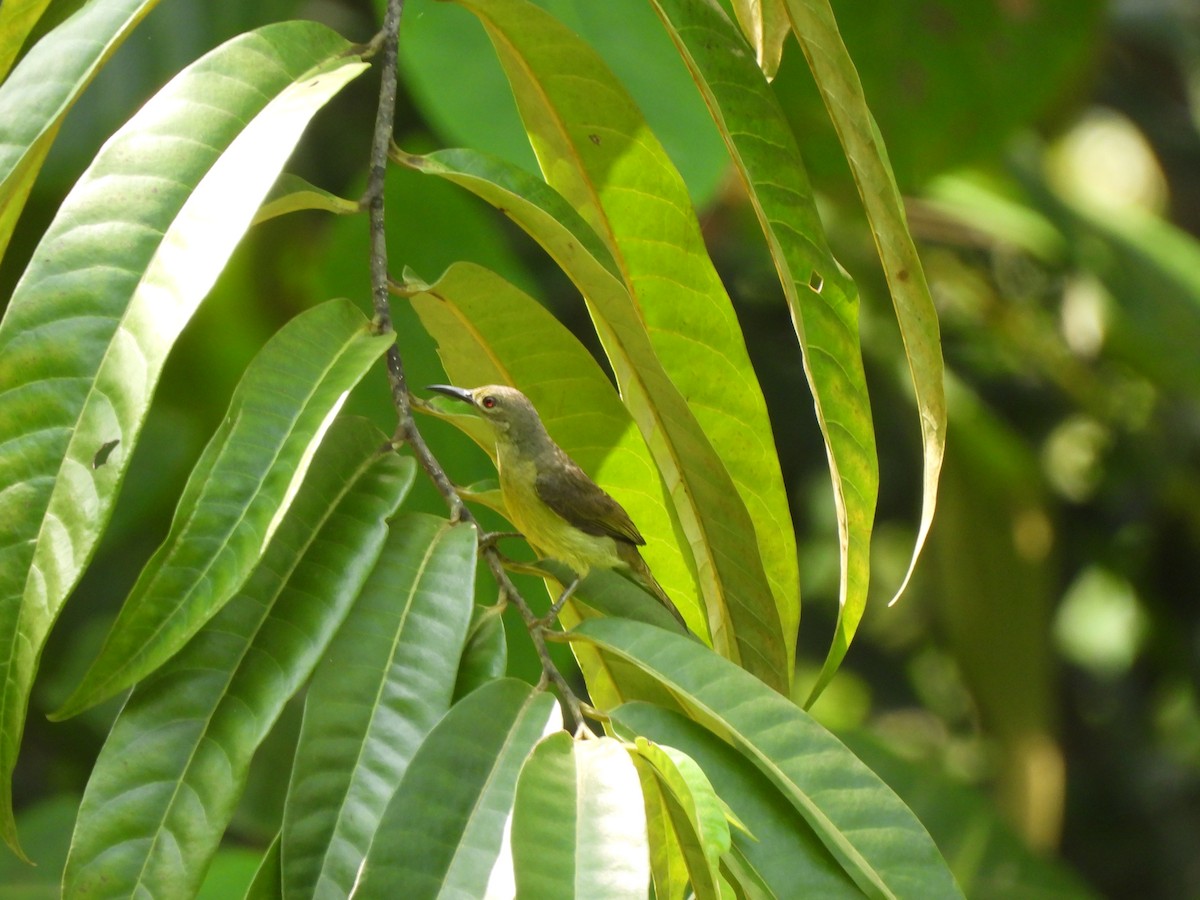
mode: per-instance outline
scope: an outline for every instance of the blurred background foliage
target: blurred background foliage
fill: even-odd
[[[985,841],[968,827],[978,803],[964,785],[989,793],[1012,826],[1012,838],[1064,858],[1099,895],[1200,898],[1200,399],[1200,7],[1188,0],[898,0],[871,4],[833,3],[898,174],[942,319],[950,402],[950,441],[931,549],[901,604],[884,605],[903,573],[919,506],[919,449],[898,333],[846,165],[794,41],[775,83],[805,153],[836,254],[861,286],[864,341],[881,456],[882,490],[874,551],[874,597],[859,641],[815,712],[897,788],[934,832],[953,832],[958,865]],[[300,309],[337,295],[367,303],[366,220],[302,213],[267,222],[253,230],[172,354],[105,542],[50,639],[15,784],[26,846],[40,870],[0,858],[0,884],[54,882],[78,798],[116,704],[54,726],[43,718],[77,679],[141,566],[167,530],[173,499],[220,417],[241,371],[263,340]],[[697,93],[647,4],[639,0],[541,0],[595,45],[630,89],[688,181],[714,258],[735,301],[772,417],[800,541],[804,606],[798,672],[817,669],[836,618],[837,540],[826,465],[787,311],[755,221]],[[126,43],[67,119],[0,271],[0,297],[6,297],[56,207],[105,138],[181,66],[232,35],[277,18],[314,17],[361,41],[374,33],[379,4],[366,0],[263,0],[257,4],[165,0]],[[402,32],[403,95],[396,138],[407,151],[468,144],[533,167],[510,95],[480,27],[458,7],[408,0]],[[586,313],[564,276],[508,222],[443,181],[394,170],[387,185],[391,263],[431,281],[458,258],[481,262],[531,292],[588,341]],[[365,76],[320,114],[290,170],[350,198],[361,190],[376,88]],[[231,835],[252,849],[266,845],[278,820],[298,706],[263,749]],[[440,364],[410,310],[396,302],[398,339],[416,385],[442,380]],[[464,485],[489,475],[485,456],[431,421],[428,435],[454,477]],[[257,853],[232,847],[211,871],[210,897],[249,880]],[[390,432],[392,417],[382,371],[352,401]],[[522,636],[512,645],[511,670],[536,677]],[[437,513],[441,503],[428,488],[421,502]]]

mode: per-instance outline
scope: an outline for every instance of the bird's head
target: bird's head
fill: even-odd
[[[484,419],[491,423],[499,439],[521,444],[540,440],[546,433],[536,410],[527,397],[517,389],[502,385],[486,385],[470,389],[446,385],[430,385],[427,389],[449,396],[472,405]]]

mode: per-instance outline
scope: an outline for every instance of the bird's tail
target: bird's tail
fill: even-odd
[[[626,545],[620,548],[629,552],[619,552],[622,559],[629,567],[635,581],[655,597],[689,633],[691,633],[681,613],[662,587],[654,577],[649,567],[636,548],[631,545]]]

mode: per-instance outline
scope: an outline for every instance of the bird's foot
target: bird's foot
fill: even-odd
[[[550,607],[545,616],[544,616],[536,622],[541,628],[546,629],[551,627],[565,603],[569,600],[581,582],[581,578],[577,577],[568,585],[567,585],[559,596]]]
[[[480,550],[494,549],[500,540],[511,538],[518,538],[522,537],[521,533],[513,531],[495,531],[481,534],[478,540],[478,545]]]

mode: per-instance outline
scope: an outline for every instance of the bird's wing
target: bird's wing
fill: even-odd
[[[535,489],[538,497],[552,510],[576,528],[593,535],[605,535],[637,545],[645,545],[645,540],[627,513],[615,500],[596,484],[564,453],[559,458],[559,465],[544,467],[535,480]]]

